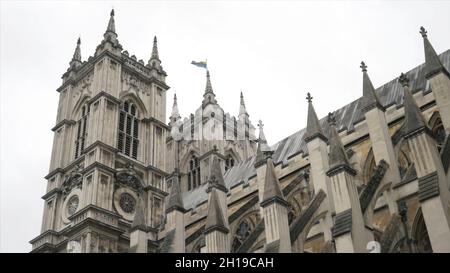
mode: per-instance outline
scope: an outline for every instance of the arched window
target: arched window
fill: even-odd
[[[87,126],[89,110],[89,106],[87,104],[82,107],[81,112],[81,116],[77,123],[76,147],[75,154],[75,159],[82,155],[84,152],[85,143],[87,135]]]
[[[234,166],[235,162],[234,158],[230,155],[228,155],[225,161],[225,171],[227,171],[227,170],[232,168]]]
[[[235,233],[232,245],[232,252],[236,252],[245,240],[251,233],[253,228],[254,228],[252,223],[246,219],[245,219],[241,222],[240,222]]]
[[[415,217],[412,229],[412,237],[413,241],[416,245],[416,252],[421,253],[433,253],[427,229],[425,222],[423,218],[422,210],[420,208]]]
[[[261,221],[259,210],[255,210],[243,216],[237,223],[233,232],[232,242],[232,246],[231,248],[232,252],[236,252],[241,246],[244,242],[251,234],[260,223],[261,225]],[[253,249],[258,248],[258,245],[253,245]]]
[[[188,190],[190,190],[200,186],[201,182],[200,177],[200,166],[198,158],[196,156],[192,156],[192,157],[189,163],[188,178]]]
[[[435,139],[437,143],[436,142],[439,151],[440,151],[445,141],[446,133],[440,117],[438,117],[434,122],[434,123],[432,126],[432,134]]]
[[[119,119],[118,145],[117,146],[120,152],[135,159],[137,159],[138,148],[139,142],[138,136],[139,128],[138,111],[135,105],[129,101],[125,101],[122,105],[120,110]]]

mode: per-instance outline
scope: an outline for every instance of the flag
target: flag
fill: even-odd
[[[201,62],[192,61],[191,64],[193,64],[193,65],[207,69],[207,61],[199,61]]]

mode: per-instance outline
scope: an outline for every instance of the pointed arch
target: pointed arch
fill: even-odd
[[[298,249],[301,254],[302,252],[303,254],[304,250],[305,243],[311,230],[313,226],[321,220],[325,218],[328,212],[329,211],[324,211],[320,213],[319,214],[315,213],[315,216],[311,218],[311,219],[305,227],[304,229],[295,241],[298,241]],[[293,239],[294,238],[291,238],[291,242]]]
[[[80,117],[79,115],[81,112],[82,107],[92,98],[90,96],[86,94],[82,94],[78,99],[74,106],[70,115],[70,117],[72,120],[76,120]]]
[[[72,119],[76,121],[75,128],[75,147],[74,158],[76,159],[84,154],[84,150],[87,138],[87,131],[89,118],[90,106],[88,102],[90,99],[90,97],[86,95],[80,97],[73,110],[72,115]]]
[[[118,127],[117,144],[117,149],[123,154],[132,158],[137,159],[138,155],[140,139],[139,135],[140,131],[140,121],[139,116],[142,115],[141,111],[139,110],[139,106],[135,104],[133,100],[127,98],[120,104],[119,109]]]
[[[415,243],[416,245],[416,251],[420,253],[429,253],[433,252],[432,249],[427,229],[423,216],[422,210],[419,206],[416,213],[412,224],[411,231],[411,237]]]
[[[120,95],[119,99],[123,102],[127,101],[131,101],[133,104],[137,106],[139,114],[139,119],[142,119],[148,115],[149,108],[148,110],[145,105],[141,99],[135,92],[131,91],[127,90],[129,91],[123,91]]]
[[[437,143],[438,149],[440,151],[445,141],[446,137],[446,132],[444,127],[442,121],[439,111],[435,110],[437,111],[434,111],[430,118],[428,122],[428,125],[431,129],[432,134],[435,139]]]
[[[260,218],[260,213],[259,209],[254,209],[242,215],[232,229],[232,233],[231,241],[232,245],[231,250],[232,252],[236,252],[245,240],[249,237],[256,227],[261,219]]]
[[[188,148],[188,150],[182,157],[180,161],[181,170],[187,171],[188,169],[188,165],[187,164],[191,156],[194,155],[198,157],[200,157],[200,149],[192,145]]]

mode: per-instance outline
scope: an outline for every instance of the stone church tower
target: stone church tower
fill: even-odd
[[[41,235],[32,241],[34,251],[65,251],[67,241],[76,241],[81,252],[123,252],[128,250],[132,225],[136,215],[140,216],[138,229],[144,229],[146,240],[156,240],[164,219],[164,202],[167,192],[165,182],[165,140],[168,135],[168,127],[165,123],[166,117],[166,92],[170,87],[164,82],[167,75],[163,68],[159,57],[156,36],[154,39],[153,48],[149,48],[150,57],[147,63],[124,51],[120,43],[115,29],[114,10],[112,10],[105,33],[93,56],[82,62],[80,51],[81,43],[79,38],[69,67],[62,77],[62,84],[57,90],[60,96],[56,123],[53,129],[54,139],[49,173],[46,177],[48,183],[47,192],[43,197],[45,202]],[[136,212],[139,207],[142,211]]]
[[[176,252],[240,253],[253,252],[450,252],[450,72],[450,49],[438,55],[432,46],[424,28],[420,30],[424,47],[425,62],[378,88],[373,87],[366,64],[362,61],[362,97],[318,119],[311,94],[307,93],[307,103],[298,107],[308,107],[308,117],[298,117],[308,125],[271,146],[266,138],[262,121],[258,123],[259,133],[257,138],[241,92],[237,117],[232,116],[220,106],[220,93],[213,90],[213,75],[207,69],[205,89],[199,99],[199,107],[187,117],[181,118],[176,94],[171,102],[166,102],[166,75],[159,56],[156,36],[147,63],[123,50],[115,30],[114,11],[111,12],[106,31],[93,56],[82,62],[79,38],[61,86],[57,90],[60,96],[49,173],[45,178],[47,182],[41,234],[32,240],[32,252],[137,252],[143,253]],[[172,105],[170,117],[165,116],[167,103]]]

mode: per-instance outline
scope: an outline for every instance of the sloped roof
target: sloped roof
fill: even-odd
[[[304,139],[306,128],[304,128],[270,147],[275,151],[272,157],[275,165],[286,161],[291,157],[300,153],[308,153]],[[364,119],[364,114],[361,110],[361,97],[334,112],[338,131],[346,129],[350,131],[354,130],[354,124]],[[254,168],[255,158],[253,157],[238,163],[224,174],[225,184],[229,189],[243,181],[245,181],[257,174]],[[392,105],[403,105],[403,89],[396,78],[376,89],[376,93],[382,105],[387,108]],[[426,72],[424,63],[405,73],[410,80],[409,86],[413,94],[420,90],[429,91],[430,87],[425,77]],[[207,183],[193,190],[183,194],[184,203],[187,210],[191,209],[207,200],[207,195],[206,193]],[[439,55],[441,62],[447,70],[450,70],[450,49]],[[325,117],[320,120],[325,136],[329,136],[329,127]]]

